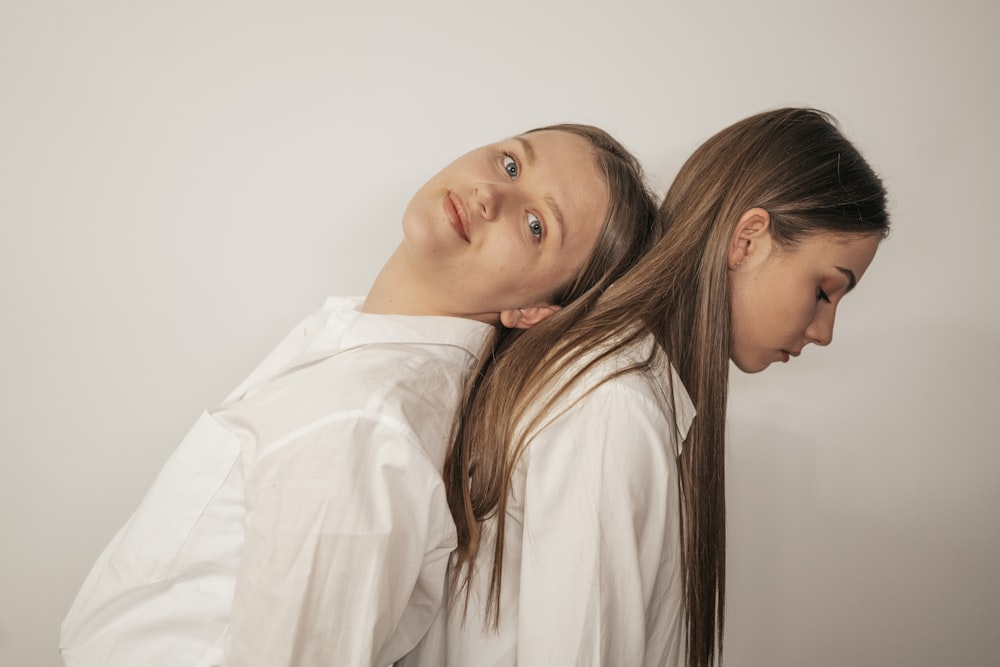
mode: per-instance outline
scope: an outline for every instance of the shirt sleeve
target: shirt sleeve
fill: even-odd
[[[228,667],[315,665],[386,665],[410,650],[425,632],[441,603],[448,557],[456,541],[439,471],[408,433],[372,416],[354,415],[300,435],[258,461],[247,481],[246,539],[237,580],[224,664]]]
[[[612,665],[641,665],[647,662],[647,625],[654,592],[662,592],[664,572],[680,566],[673,561],[677,520],[677,492],[670,424],[664,412],[649,396],[613,381],[599,387],[536,436],[530,444],[526,470],[518,632],[518,664],[524,666],[563,664]]]

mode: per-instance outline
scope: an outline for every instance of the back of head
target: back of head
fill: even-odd
[[[686,240],[717,241],[705,249],[719,251],[724,248],[740,214],[754,207],[764,208],[772,217],[772,236],[780,246],[793,246],[806,235],[819,232],[888,234],[888,222],[883,185],[855,147],[838,130],[831,116],[813,109],[786,108],[754,115],[726,128],[701,145],[682,167],[659,210],[670,229],[668,235]]]
[[[529,130],[570,132],[587,140],[608,188],[608,212],[594,248],[574,278],[555,290],[554,301],[562,309],[527,330],[501,328],[487,345],[465,391],[444,473],[448,498],[459,535],[454,572],[461,585],[467,583],[479,544],[479,523],[495,513],[503,517],[513,467],[517,456],[514,432],[537,390],[543,388],[553,369],[545,363],[568,330],[587,315],[610,285],[626,273],[662,236],[654,198],[647,185],[639,161],[615,139],[597,127],[575,124],[561,124]],[[498,592],[502,567],[503,521],[498,526],[489,609],[493,615],[498,612]],[[454,586],[456,595],[465,585]]]

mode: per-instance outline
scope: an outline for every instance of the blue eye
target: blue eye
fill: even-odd
[[[502,164],[505,171],[512,180],[516,179],[519,173],[518,165],[515,159],[508,154],[504,154]]]
[[[537,241],[540,241],[543,235],[544,228],[539,218],[532,213],[528,213],[527,217],[528,221],[529,232],[534,236]]]

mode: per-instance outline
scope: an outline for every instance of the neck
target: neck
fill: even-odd
[[[421,296],[417,281],[413,280],[412,273],[408,268],[403,256],[404,250],[400,245],[380,271],[370,289],[361,309],[364,312],[376,314],[413,315],[432,315],[429,306]]]
[[[449,307],[433,287],[426,282],[408,259],[405,248],[401,245],[396,250],[378,274],[361,308],[363,312],[377,314],[462,317],[496,325],[500,319],[498,313],[469,313],[461,312]]]

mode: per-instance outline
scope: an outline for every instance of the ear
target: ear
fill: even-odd
[[[561,307],[556,305],[542,305],[531,307],[505,310],[500,312],[500,320],[503,325],[508,328],[528,329],[542,321],[552,314],[561,309]]]
[[[770,229],[770,214],[762,208],[752,208],[743,213],[736,225],[728,250],[727,262],[729,270],[736,270],[743,266],[748,260],[763,258],[770,250],[771,246]]]

